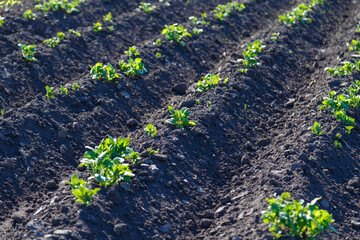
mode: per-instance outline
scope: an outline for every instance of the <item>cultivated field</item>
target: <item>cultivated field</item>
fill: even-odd
[[[167,0],[150,0],[146,3],[136,0],[48,0],[32,1],[0,0],[0,239],[249,239],[360,239],[360,18],[360,1],[356,0]]]

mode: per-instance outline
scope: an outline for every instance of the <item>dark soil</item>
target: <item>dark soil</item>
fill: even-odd
[[[347,53],[346,42],[360,37],[355,33],[360,7],[358,1],[342,0],[327,0],[323,6],[318,6],[310,14],[314,21],[309,24],[297,24],[292,29],[278,23],[278,15],[285,13],[302,1],[259,0],[246,3],[246,9],[240,13],[234,13],[222,22],[215,20],[210,13],[218,4],[227,1],[172,0],[170,8],[154,0],[157,9],[152,14],[134,13],[141,1],[113,1],[109,3],[89,0],[80,7],[80,12],[70,15],[52,11],[46,16],[39,12],[35,22],[19,17],[25,10],[34,6],[32,0],[4,12],[5,24],[0,30],[0,107],[5,113],[0,120],[0,239],[252,239],[272,239],[266,224],[262,223],[261,212],[267,205],[265,198],[277,193],[290,192],[294,198],[308,201],[321,196],[320,207],[332,213],[338,233],[328,231],[316,239],[360,239],[360,174],[359,170],[360,148],[360,126],[347,135],[328,110],[321,112],[316,108],[330,89],[338,91],[359,79],[359,74],[335,79],[324,72],[324,67],[335,66],[342,60],[350,60],[351,56]],[[75,172],[84,179],[89,176],[88,171],[78,166],[87,146],[96,146],[107,136],[132,138],[131,147],[142,155],[142,162],[131,168],[136,175],[130,183],[102,189],[88,208],[76,203],[69,186],[65,184]],[[149,73],[139,78],[131,78],[121,75],[117,82],[106,82],[90,78],[89,67],[97,62],[110,63],[115,66],[120,58],[125,59],[124,51],[134,44],[138,47]],[[165,24],[180,23],[192,30],[189,16],[198,16],[207,11],[211,25],[204,28],[204,33],[187,40],[185,48],[171,44],[160,35]],[[245,43],[263,38],[267,48],[260,55],[261,67],[253,68],[245,75],[240,75],[238,62]],[[192,119],[199,121],[198,125],[185,130],[175,129],[164,122],[170,117],[166,106],[190,107]],[[230,80],[205,93],[196,93],[193,85],[208,73],[219,74],[222,79]],[[94,32],[91,26],[110,10],[114,18],[114,31]],[[80,32],[82,37],[68,35],[56,48],[48,48],[42,41],[70,28]],[[73,83],[79,83],[80,89],[67,95],[56,92],[54,100],[45,98],[45,85],[59,89],[61,84],[70,88]],[[30,64],[23,59],[17,41],[27,44],[37,44],[36,62]],[[160,136],[154,139],[145,135],[144,130],[147,124],[155,124]],[[325,134],[320,136],[315,135],[308,129],[316,120],[322,124]],[[335,133],[343,134],[342,149],[336,149],[333,144]],[[149,157],[146,148],[159,149],[159,154]],[[280,32],[279,40],[275,42],[270,39],[270,34]],[[355,111],[350,113],[359,123],[360,113]],[[162,46],[152,45],[157,38],[162,38]],[[158,51],[162,56],[159,60],[155,55]]]

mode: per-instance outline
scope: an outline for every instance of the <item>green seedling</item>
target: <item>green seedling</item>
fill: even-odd
[[[95,32],[99,32],[99,31],[103,30],[102,24],[99,22],[98,22],[94,24],[93,28]]]
[[[311,9],[316,5],[322,5],[324,2],[324,0],[312,0],[308,5],[304,4],[301,4],[294,8],[288,13],[284,15],[280,15],[279,18],[279,22],[289,27],[291,27],[297,22],[299,22],[303,24],[306,23],[312,23],[312,18],[308,17],[308,13],[313,10]]]
[[[353,51],[357,51],[360,55],[360,41],[354,40],[354,38],[351,42],[351,44],[349,43],[347,43],[347,45],[349,48],[349,50]]]
[[[191,39],[192,35],[188,32],[189,31],[182,26],[183,25],[174,24],[169,26],[167,25],[165,25],[165,29],[162,30],[162,35],[166,35],[165,36],[170,42],[171,43],[175,42],[184,47],[185,45],[185,43],[181,40],[186,37],[190,37]]]
[[[143,130],[149,135],[147,136],[152,136],[150,137],[155,138],[157,135],[157,130],[155,126],[151,124],[148,124],[146,128]]]
[[[22,5],[22,1],[18,0],[3,0],[5,1],[0,1],[0,9],[2,9],[5,7],[3,6],[8,7],[10,7],[8,6],[12,7],[16,4],[18,5]]]
[[[4,21],[5,18],[0,15],[0,27],[3,27]]]
[[[280,35],[280,33],[278,32],[274,33],[272,33],[271,37],[271,41],[272,39],[275,43],[277,41]]]
[[[78,91],[79,89],[79,84],[78,83],[74,83],[72,86],[72,90],[74,91]]]
[[[1,114],[3,117],[4,113],[4,109],[1,109]]]
[[[180,110],[176,111],[170,106],[168,106],[169,111],[172,115],[172,118],[165,121],[168,123],[174,125],[179,128],[184,129],[190,125],[197,125],[197,122],[192,120],[189,120],[188,118],[190,114],[190,111],[187,110],[189,109],[185,107]]]
[[[84,204],[87,206],[91,204],[93,196],[96,195],[100,188],[92,189],[86,187],[87,183],[83,180],[79,179],[77,175],[75,174],[74,174],[71,179],[71,182],[65,182],[65,183],[70,185],[73,194],[77,199],[76,201],[81,202],[79,203]]]
[[[154,44],[154,45],[159,46],[161,46],[162,43],[160,37],[158,40],[157,38]]]
[[[344,61],[346,62],[342,62],[343,66],[339,67],[332,68],[328,67],[325,68],[325,71],[331,75],[334,76],[345,76],[353,74],[354,71],[357,66],[355,63],[350,63],[352,62]]]
[[[113,22],[113,18],[111,13],[110,11],[107,15],[103,16],[103,20],[105,24],[108,23],[112,24]],[[113,31],[114,30],[114,26],[112,25],[107,27],[109,31]]]
[[[329,225],[334,222],[332,215],[325,210],[321,210],[315,205],[321,198],[316,198],[306,205],[304,200],[297,201],[291,198],[290,194],[286,192],[281,194],[281,196],[274,196],[276,197],[271,199],[265,198],[269,203],[267,210],[262,211],[262,216],[263,222],[269,224],[269,230],[272,234],[274,238],[279,238],[283,236],[292,237],[299,237],[303,239],[310,239],[314,240],[317,235],[328,229],[330,229],[336,232],[336,229]]]
[[[68,93],[68,89],[63,86],[60,87],[60,92],[65,95],[69,94]]]
[[[317,122],[315,122],[313,126],[309,128],[312,132],[313,133],[318,135],[322,135],[324,132],[322,130],[321,125]]]
[[[258,56],[266,46],[261,43],[264,41],[260,40],[256,40],[255,42],[246,44],[247,48],[247,50],[244,50],[242,54],[244,59],[241,59],[241,61],[245,69],[240,69],[238,70],[242,73],[246,73],[248,68],[252,68],[256,66],[261,66],[261,63],[258,62]]]
[[[360,33],[360,21],[359,21],[356,29],[356,33]]]
[[[200,100],[198,99],[196,99],[195,103],[197,104],[195,105],[200,105]]]
[[[134,164],[138,163],[140,161],[140,157],[138,153],[129,148],[130,138],[121,138],[115,139],[109,136],[109,137],[103,140],[98,147],[92,148],[88,146],[86,147],[89,151],[86,152],[83,158],[79,167],[86,166],[90,172],[91,176],[89,179],[94,179],[98,181],[101,187],[105,187],[111,185],[113,185],[120,181],[129,182],[134,175],[129,167],[129,163]]]
[[[215,75],[211,74],[207,74],[203,79],[202,81],[198,81],[196,84],[197,89],[195,90],[198,92],[205,92],[211,89],[216,87],[218,85],[220,78],[219,79],[219,74]]]
[[[73,29],[69,29],[68,32],[79,37],[81,36],[81,33],[76,31]]]
[[[196,35],[200,35],[199,34],[203,33],[203,29],[193,28],[192,32]]]
[[[341,140],[342,136],[340,133],[337,133],[335,136],[336,141],[337,140]]]
[[[163,0],[159,0],[159,2],[164,4],[164,6],[168,6],[166,7],[170,6],[170,3],[167,1]]]
[[[201,20],[197,17],[193,16],[189,17],[189,20],[193,23],[197,25],[201,25],[203,26],[208,25],[211,23],[206,21],[207,17],[207,13],[203,13],[202,15],[201,13]]]
[[[47,87],[45,87],[46,91],[46,97],[50,99],[54,98],[54,87],[45,86]]]
[[[107,81],[111,81],[116,78],[119,78],[119,76],[116,72],[115,68],[109,63],[109,64],[104,65],[101,63],[96,63],[94,66],[90,66],[91,69],[90,74],[93,79],[104,79]]]
[[[150,156],[157,154],[158,154],[159,150],[158,148],[156,151],[151,149],[152,148],[147,148],[147,152],[148,152]]]
[[[121,71],[124,75],[132,77],[142,75],[146,73],[148,71],[147,70],[142,62],[142,58],[135,58],[134,60],[133,56],[136,56],[141,55],[136,47],[137,46],[131,46],[128,51],[125,51],[125,55],[126,53],[129,57],[129,59],[127,63],[123,60],[120,60],[119,62],[119,66]]]
[[[35,53],[36,49],[36,45],[27,45],[19,43],[18,45],[20,48],[22,52],[23,57],[28,61],[36,61],[38,60],[34,57],[33,56]]]
[[[151,14],[156,8],[156,6],[151,4],[152,3],[147,3],[141,2],[139,7],[136,10],[139,12],[144,11],[146,13]]]
[[[223,5],[219,4],[213,11],[213,14],[215,18],[221,21],[222,21],[226,18],[231,14],[232,10],[237,10],[235,11],[241,12],[245,9],[245,5],[244,4],[240,4],[236,1],[231,1],[233,2],[229,2],[225,5]]]
[[[35,9],[46,13],[50,11],[63,11],[68,14],[74,13],[75,12],[79,12],[78,8],[80,7],[81,3],[83,3],[87,0],[46,0],[48,1],[43,1],[43,4],[39,4],[35,6]]]
[[[36,16],[33,12],[32,14],[32,10],[30,9],[28,10],[27,10],[23,13],[22,17],[32,20],[35,20]]]
[[[48,39],[44,40],[43,42],[49,46],[50,47],[54,47],[60,43],[65,37],[65,34],[62,32],[58,32],[56,37],[55,37]]]
[[[158,52],[155,54],[157,58],[161,58],[162,57],[161,53]]]
[[[334,141],[334,145],[337,149],[341,149],[342,148],[342,144],[338,141],[336,140]]]

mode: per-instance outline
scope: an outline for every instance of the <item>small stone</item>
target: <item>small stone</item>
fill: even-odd
[[[279,109],[280,108],[276,103],[275,101],[271,103],[271,106],[276,109]]]
[[[166,162],[168,160],[168,156],[166,155],[160,154],[156,154],[152,157],[154,157],[154,159],[162,162]]]
[[[329,208],[330,206],[329,202],[324,198],[320,201],[320,204],[325,208]]]
[[[360,228],[360,221],[358,220],[356,220],[352,219],[351,221],[351,225],[357,228]]]
[[[58,137],[61,138],[65,138],[67,135],[67,131],[64,127],[60,127],[59,131],[58,132]]]
[[[120,187],[126,191],[130,191],[130,185],[131,184],[127,183],[122,182],[121,184],[120,182]]]
[[[186,84],[178,84],[173,87],[173,92],[174,90],[177,94],[181,95],[185,95],[187,90],[187,88]]]
[[[179,160],[185,160],[185,156],[179,153],[178,152],[177,157]]]
[[[150,168],[151,173],[156,174],[160,171],[159,170],[156,165],[150,165],[149,170]]]
[[[294,171],[300,168],[301,168],[302,163],[300,162],[298,162],[291,165],[291,170]]]
[[[215,217],[217,217],[217,218],[222,216],[223,214],[224,216],[225,210],[225,206],[222,206],[218,208],[215,212]]]
[[[114,227],[114,232],[116,236],[119,236],[124,233],[127,229],[127,224],[123,223],[118,223],[120,224],[116,224]]]
[[[5,167],[13,167],[15,166],[17,161],[16,158],[8,158],[2,165]]]
[[[231,202],[231,198],[229,195],[228,197],[224,197],[226,198],[221,199],[221,203],[224,204]]]
[[[270,171],[270,176],[277,178],[283,178],[286,172],[286,169],[282,169],[284,170],[274,170]]]
[[[360,186],[360,179],[359,177],[355,177],[353,178],[348,181],[348,185],[351,186],[359,188]]]
[[[341,80],[331,80],[333,81],[329,81],[328,84],[330,88],[339,87],[341,83]]]
[[[12,218],[13,218],[13,220],[17,223],[22,223],[24,220],[24,216],[23,216],[19,213],[15,213]]]
[[[262,139],[258,141],[257,146],[262,147],[269,145],[271,141],[270,139]]]
[[[57,186],[55,181],[53,180],[51,180],[47,182],[45,186],[47,189],[55,189],[56,187]]]
[[[248,156],[244,155],[241,160],[241,164],[250,164],[250,158]]]
[[[212,222],[212,220],[208,219],[202,219],[200,223],[200,226],[203,228],[209,228],[211,226]]]
[[[294,106],[294,104],[296,101],[297,100],[293,98],[291,99],[283,105],[285,106],[283,107],[290,109]]]
[[[179,107],[180,108],[186,107],[189,108],[193,107],[196,103],[196,100],[192,99],[191,100],[187,100],[182,102]]]
[[[167,233],[172,230],[172,225],[171,227],[170,223],[166,223],[165,225],[161,226],[159,230],[164,233]]]
[[[131,119],[127,121],[126,125],[129,127],[135,127],[139,125],[138,121],[134,119]]]
[[[72,234],[72,231],[71,230],[61,229],[57,229],[59,230],[55,230],[54,233],[56,235],[61,235],[68,236]]]
[[[250,150],[254,149],[254,144],[253,143],[249,141],[249,142],[246,143],[246,147]]]
[[[211,211],[205,211],[203,215],[201,215],[205,218],[213,218],[214,217],[214,213]]]

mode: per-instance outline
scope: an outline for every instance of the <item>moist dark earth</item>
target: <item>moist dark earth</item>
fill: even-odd
[[[88,0],[80,6],[79,12],[67,15],[60,11],[44,14],[35,10],[37,17],[34,22],[20,17],[25,10],[34,8],[34,1],[23,1],[23,5],[4,10],[1,14],[5,19],[4,27],[0,28],[0,108],[5,111],[0,120],[0,239],[257,239],[272,239],[267,225],[262,222],[261,213],[267,206],[266,197],[272,197],[274,193],[290,192],[293,198],[308,201],[321,196],[319,207],[332,213],[338,233],[326,231],[315,239],[360,239],[360,174],[359,170],[360,148],[360,129],[358,125],[349,135],[344,132],[344,125],[336,120],[329,111],[319,111],[318,106],[329,90],[339,91],[360,78],[358,73],[345,77],[332,77],[324,72],[324,67],[337,66],[343,60],[352,60],[345,43],[360,37],[355,31],[360,15],[360,5],[358,0],[327,0],[309,13],[313,21],[307,24],[297,23],[291,29],[278,22],[278,15],[286,13],[303,1],[261,0],[246,2],[244,12],[234,12],[223,21],[216,20],[211,13],[216,6],[227,1],[170,0],[171,7],[156,1],[151,2],[158,7],[150,14],[135,11],[141,1],[102,1]],[[131,147],[141,155],[143,161],[131,167],[135,175],[131,182],[102,189],[93,199],[93,204],[87,207],[76,202],[69,186],[64,183],[75,173],[82,178],[89,178],[89,172],[78,166],[87,146],[96,147],[106,136],[131,138]],[[91,78],[89,66],[99,62],[116,66],[119,59],[125,59],[124,51],[133,45],[137,46],[148,72],[140,77],[133,78],[122,75],[115,81],[107,82]],[[204,27],[204,33],[187,39],[185,47],[170,43],[160,34],[165,25],[179,23],[191,30],[194,26],[187,18],[208,12],[210,25]],[[251,69],[244,76],[237,70],[243,66],[238,62],[246,43],[262,38],[266,47],[259,56],[262,66]],[[191,108],[190,118],[198,121],[198,125],[182,130],[164,123],[170,116],[167,106]],[[194,84],[208,73],[220,74],[222,80],[216,88],[204,93],[196,93]],[[114,31],[94,32],[92,26],[109,12],[113,13]],[[36,62],[27,62],[22,56],[17,42],[37,45]],[[61,84],[69,88],[73,83],[79,83],[80,89],[64,95],[57,90],[53,99],[46,98],[45,85],[59,89]],[[66,32],[66,37],[56,48],[50,48],[41,42],[60,31]],[[144,133],[147,124],[154,124],[158,130],[158,137],[154,139]],[[321,122],[325,134],[317,136],[309,130],[315,121]],[[336,132],[343,134],[342,149],[335,148],[333,143]],[[147,154],[146,148],[159,149],[159,153],[152,157]],[[70,28],[82,33],[81,38],[67,33]],[[360,118],[359,111],[349,112],[358,124]],[[280,32],[277,42],[270,39],[271,33]],[[163,39],[160,47],[152,43],[159,38]],[[158,51],[163,56],[159,59],[155,55]]]

